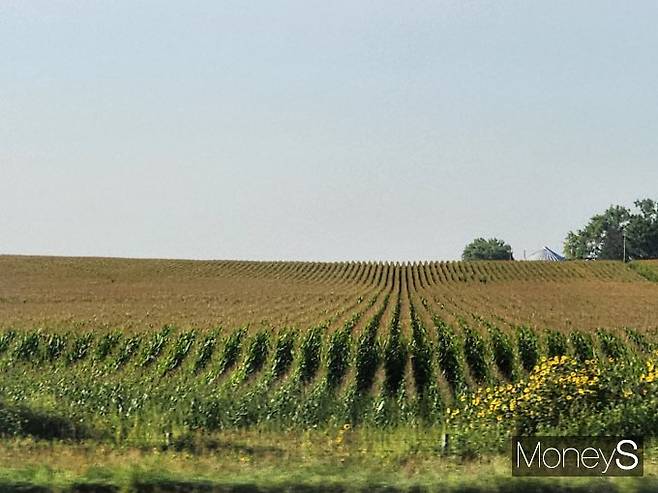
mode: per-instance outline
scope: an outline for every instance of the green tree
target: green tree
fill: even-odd
[[[569,232],[565,241],[564,252],[568,258],[621,259],[623,252],[623,232],[630,219],[630,212],[627,208],[620,206],[612,206],[602,213],[594,215],[585,227],[575,232]]]
[[[624,232],[626,236],[626,251],[627,259],[637,259],[658,258],[658,204],[650,199],[634,201],[635,211],[622,206],[612,206],[602,213],[594,215],[585,227],[575,232],[569,232],[565,240],[564,251],[568,258],[581,259],[585,258],[598,259],[623,259]]]
[[[486,260],[513,260],[512,251],[511,246],[502,240],[494,238],[486,240],[483,238],[477,238],[470,243],[465,247],[462,256],[463,261]]]
[[[626,233],[628,244],[627,249],[630,253],[630,259],[645,259],[658,258],[658,203],[650,199],[637,200],[634,204],[639,211],[632,215],[626,228]]]

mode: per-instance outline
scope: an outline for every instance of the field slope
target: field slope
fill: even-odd
[[[21,488],[47,477],[70,485],[71,477],[92,483],[100,477],[111,483],[110,491],[152,491],[141,477],[161,468],[156,485],[169,481],[175,491],[234,488],[315,489],[323,485],[340,491],[387,485],[402,489],[436,486],[444,472],[453,479],[443,489],[464,488],[463,471],[489,471],[505,484],[503,454],[513,433],[654,435],[658,427],[658,363],[655,351],[658,314],[658,284],[650,279],[656,263],[626,264],[615,262],[424,262],[420,263],[199,261],[0,256],[0,438],[0,488]],[[482,468],[465,460],[485,456],[495,465]],[[110,465],[101,475],[94,464],[105,461]],[[612,492],[618,483],[605,483]]]
[[[373,296],[394,281],[407,301],[413,300],[448,318],[471,313],[503,319],[507,322],[562,329],[632,326],[638,328],[652,328],[658,318],[658,284],[651,283],[636,270],[618,262],[578,262],[556,263],[532,262],[457,262],[389,263],[344,262],[335,263],[160,260],[10,256],[0,256],[0,327],[30,327],[41,325],[53,328],[69,326],[110,327],[139,330],[170,324],[198,328],[263,324],[304,328],[343,311],[354,313],[356,299]],[[654,271],[656,264],[647,264],[642,271]]]

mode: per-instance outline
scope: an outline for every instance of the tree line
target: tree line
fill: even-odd
[[[583,228],[568,233],[563,246],[564,255],[569,259],[633,260],[654,259],[658,258],[658,202],[651,199],[641,199],[635,201],[631,208],[614,204],[601,213],[594,214]],[[495,238],[488,239],[477,238],[466,246],[462,255],[462,260],[513,260],[511,246],[502,240]]]

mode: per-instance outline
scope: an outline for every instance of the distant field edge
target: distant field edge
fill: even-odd
[[[653,282],[658,282],[658,261],[653,260],[649,261],[634,261],[629,263],[628,266],[638,274],[647,280]]]

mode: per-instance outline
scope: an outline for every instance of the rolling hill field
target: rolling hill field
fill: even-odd
[[[490,457],[485,474],[499,474],[501,455],[512,433],[636,433],[653,436],[656,405],[646,396],[653,396],[656,328],[658,324],[658,284],[652,280],[657,263],[579,262],[431,262],[427,263],[194,261],[0,256],[0,426],[2,458],[21,457],[6,474],[15,483],[36,481],[41,466],[86,483],[103,483],[129,489],[143,479],[124,476],[138,464],[161,467],[191,482],[185,487],[232,487],[249,479],[249,487],[317,485],[318,476],[344,491],[346,477],[366,488],[374,479],[401,488],[434,485],[449,467],[469,457]],[[621,407],[633,404],[632,395],[643,401],[631,423],[614,421]],[[263,471],[278,472],[283,462],[296,478],[292,483],[263,477]],[[105,480],[89,474],[98,462],[108,463]],[[460,488],[460,473],[451,480]]]
[[[449,322],[476,314],[504,325],[526,324],[536,328],[581,329],[632,327],[642,329],[655,327],[658,319],[658,284],[647,281],[640,273],[658,271],[655,263],[645,262],[634,268],[615,262],[578,262],[558,263],[536,262],[439,262],[406,264],[353,262],[328,263],[288,262],[206,261],[0,256],[0,327],[40,327],[68,329],[72,327],[113,328],[141,331],[167,324],[200,329],[246,326],[257,328],[263,325],[279,328],[290,326],[302,329],[330,319],[335,325],[361,311],[359,300],[368,302],[375,298],[381,303],[388,296],[388,311],[400,298],[402,327],[409,330],[409,305],[414,303],[422,316],[439,315]]]

